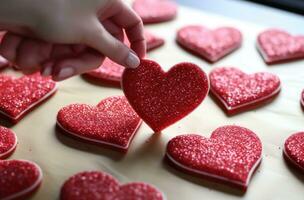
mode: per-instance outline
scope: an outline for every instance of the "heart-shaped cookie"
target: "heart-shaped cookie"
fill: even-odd
[[[195,175],[199,175],[203,177],[217,181],[246,190],[252,175],[258,166],[261,160],[262,146],[260,141],[256,134],[245,128],[237,126],[224,126],[216,129],[212,134],[210,138],[206,138],[200,135],[190,134],[178,136],[170,140],[167,146],[166,157],[171,164],[184,171]]]
[[[4,127],[0,126],[0,159],[5,159],[9,157],[14,151],[16,149],[17,143],[17,137],[15,133],[9,129]]]
[[[150,51],[157,48],[161,46],[165,43],[165,40],[162,38],[146,30],[145,29],[144,36],[145,34],[146,45],[147,51]]]
[[[171,20],[175,18],[177,14],[177,5],[174,1],[170,0],[135,0],[133,3],[133,8],[141,18],[143,22],[143,23],[147,24],[152,23],[156,23],[163,22]]]
[[[108,58],[106,58],[100,67],[96,69],[85,74],[88,78],[93,78],[97,81],[111,85],[115,86],[120,87],[121,78],[123,71],[126,68],[114,62]],[[163,45],[165,41],[160,37],[155,35],[150,32],[145,30],[145,35],[147,50],[148,51],[155,49]],[[130,45],[125,36],[125,44],[129,46]]]
[[[259,34],[257,41],[257,46],[265,62],[268,64],[278,63],[283,62],[300,59],[304,59],[304,35],[300,36],[293,36],[286,32],[282,30],[276,29],[269,29]]]
[[[135,183],[129,183],[124,185],[120,185],[120,184],[116,179],[109,175],[105,173],[97,171],[88,171],[79,173],[69,178],[64,184],[61,189],[60,199],[63,200],[164,200],[163,194],[159,190],[148,184],[139,182]]]
[[[285,142],[283,151],[285,159],[290,163],[296,167],[304,172],[304,132],[299,132],[290,136]]]
[[[67,133],[78,138],[98,144],[100,144],[120,150],[125,151],[128,149],[129,145],[141,123],[141,119],[135,112],[129,104],[126,98],[122,96],[113,96],[115,97],[110,97],[103,100],[96,106],[91,106],[84,104],[74,104],[64,107],[57,114],[57,125]]]
[[[23,160],[5,160],[0,162],[0,178],[1,176],[0,185],[0,200],[25,200],[38,189],[42,181],[43,176],[40,167],[36,164],[32,162]]]
[[[275,75],[270,73],[264,72],[257,73],[253,74],[246,74],[240,70],[236,68],[230,67],[223,67],[221,68],[217,68],[211,71],[209,75],[210,83],[210,88],[211,92],[217,101],[229,115],[231,115],[260,106],[272,100],[280,91],[280,79]]]
[[[40,76],[37,72],[36,74],[23,76],[20,78],[16,78],[4,76],[0,76],[0,79],[5,79],[0,81],[0,113],[11,120],[11,121],[15,123],[19,120],[29,111],[34,107],[49,97],[57,91],[56,83],[49,78]]]
[[[241,46],[242,40],[242,36],[240,31],[234,28],[230,27],[224,27],[218,28],[214,30],[211,30],[202,26],[196,25],[189,25],[191,26],[186,26],[178,30],[176,39],[178,43],[184,48],[189,51],[201,57],[210,62],[215,62],[232,52]]]
[[[160,131],[184,117],[194,110],[203,100],[208,93],[209,87],[208,79],[206,75],[197,65],[190,63],[180,63],[172,67],[168,72],[164,72],[160,66],[156,62],[149,60],[142,60],[139,66],[135,69],[125,69],[122,80],[122,87],[126,97],[133,108],[142,119],[156,132]]]

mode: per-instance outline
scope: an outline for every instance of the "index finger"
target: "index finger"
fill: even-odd
[[[142,58],[144,57],[146,52],[146,44],[144,34],[144,28],[143,23],[140,17],[129,7],[124,3],[121,1],[115,1],[117,5],[112,6],[112,8],[118,8],[114,10],[113,11],[112,16],[109,18],[112,19],[115,24],[125,29],[125,31],[131,45],[131,49],[133,49],[141,59]]]

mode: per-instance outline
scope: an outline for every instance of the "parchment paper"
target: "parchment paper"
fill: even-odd
[[[186,200],[216,199],[220,200],[239,199],[257,200],[264,199],[280,199],[297,200],[304,199],[304,176],[289,168],[285,163],[282,157],[282,147],[285,140],[290,134],[304,129],[304,114],[300,107],[299,100],[301,91],[304,87],[304,61],[300,61],[272,66],[265,65],[255,47],[256,35],[267,27],[260,26],[208,13],[204,13],[188,8],[180,6],[178,17],[174,21],[160,24],[146,26],[148,30],[165,38],[166,42],[165,46],[150,53],[148,57],[157,61],[166,69],[179,62],[186,61],[197,63],[206,73],[216,66],[235,66],[249,73],[260,71],[268,71],[280,76],[282,83],[282,90],[279,96],[270,104],[261,108],[228,118],[209,96],[205,100],[197,109],[185,118],[166,129],[160,134],[153,134],[151,129],[143,123],[134,139],[127,154],[125,155],[93,145],[84,143],[57,133],[55,129],[56,115],[59,109],[71,103],[85,103],[95,105],[101,100],[106,97],[123,94],[120,89],[91,84],[79,76],[60,83],[57,94],[29,114],[25,118],[12,128],[20,140],[16,151],[11,158],[32,160],[39,164],[43,170],[44,176],[43,183],[38,192],[33,196],[32,200],[39,200],[58,199],[61,186],[66,179],[75,173],[86,170],[102,170],[111,174],[124,183],[132,181],[142,181],[150,183],[162,190],[169,200]],[[196,133],[208,137],[215,128],[228,124],[235,124],[246,127],[254,131],[261,139],[263,146],[263,159],[261,165],[252,179],[247,192],[243,195],[236,191],[226,187],[187,175],[172,168],[163,163],[166,144],[170,139],[179,134]],[[213,28],[220,26],[232,26],[240,29],[244,37],[243,45],[240,49],[215,64],[211,64],[182,50],[175,42],[175,34],[177,29],[187,24],[200,24]],[[21,74],[8,69],[5,73]]]

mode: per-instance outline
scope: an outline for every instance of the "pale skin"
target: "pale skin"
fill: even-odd
[[[45,76],[51,76],[55,81],[60,81],[79,74],[95,69],[101,64],[105,57],[108,57],[114,61],[126,67],[135,68],[140,64],[140,58],[144,58],[146,49],[142,22],[138,15],[121,0],[26,0],[1,0],[0,7],[0,30],[4,30],[8,31],[4,37],[0,46],[0,54],[14,64],[26,74],[33,73],[39,71]],[[123,44],[123,31],[124,29],[132,47],[130,48]]]

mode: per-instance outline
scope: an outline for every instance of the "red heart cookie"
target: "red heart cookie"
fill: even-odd
[[[199,135],[191,134],[177,136],[169,141],[167,148],[166,157],[171,164],[184,171],[192,174],[197,175],[234,186],[246,190],[251,177],[261,161],[262,145],[257,135],[248,129],[237,126],[224,126],[216,129],[211,135],[210,139]]]
[[[63,200],[164,200],[162,193],[152,186],[148,184],[144,183],[129,183],[124,185],[120,185],[116,179],[109,175],[105,173],[97,171],[88,171],[79,173],[69,178],[64,184],[61,189],[60,199]]]
[[[300,59],[304,58],[304,36],[293,36],[286,32],[282,30],[274,29],[269,29],[259,34],[258,38],[257,39],[257,47],[266,63],[269,64],[284,62],[292,60]]]
[[[49,78],[43,77],[38,74],[32,74],[34,75],[29,75],[18,78],[7,78],[7,76],[0,76],[0,79],[5,79],[0,82],[0,95],[0,113],[7,117],[16,123],[20,119],[30,110],[37,105],[52,95],[57,90],[56,83]]]
[[[217,68],[211,71],[209,75],[211,92],[221,106],[223,107],[226,112],[230,115],[257,107],[268,102],[274,98],[280,91],[280,80],[277,76],[270,73],[264,72],[257,73],[253,74],[246,74],[240,70],[236,68],[230,67],[223,67],[221,68]]]
[[[135,112],[129,104],[126,98],[122,96],[113,96],[115,97],[110,97],[103,100],[96,106],[91,106],[84,104],[74,104],[64,107],[58,112],[57,119],[57,124],[67,133],[80,139],[107,146],[120,150],[126,151],[135,134],[141,123],[141,119]]]
[[[9,129],[4,127],[0,126],[0,159],[5,159],[9,157],[14,151],[16,149],[17,143],[17,137],[15,133]]]
[[[165,43],[164,39],[158,36],[153,34],[150,32],[145,30],[144,35],[145,33],[146,45],[147,51],[150,51],[161,46]]]
[[[87,76],[101,82],[119,87],[120,87],[121,78],[123,71],[126,68],[114,62],[108,58],[106,58],[103,63],[100,67],[94,70],[87,73],[86,72],[86,76]],[[149,51],[159,47],[163,45],[165,40],[145,30],[145,36],[147,48],[147,51]],[[127,39],[125,39],[125,44],[130,45]]]
[[[144,24],[152,23],[156,23],[163,22],[171,20],[175,18],[177,14],[177,5],[174,1],[170,0],[135,0],[133,4],[133,8],[141,18]]]
[[[26,199],[38,189],[42,181],[42,172],[39,166],[33,162],[22,160],[5,160],[0,162],[0,178],[1,176],[0,185],[0,199],[5,200],[22,200]]]
[[[283,151],[285,159],[298,168],[304,172],[304,132],[298,132],[300,133],[296,133],[290,136],[285,142]]]
[[[131,105],[140,117],[156,132],[160,131],[184,117],[194,110],[203,100],[208,93],[209,87],[208,79],[206,75],[197,65],[190,63],[180,63],[172,67],[168,72],[164,72],[156,62],[148,60],[142,60],[139,67],[135,69],[125,69],[122,80],[122,87],[126,97]]]
[[[212,30],[206,28],[202,26],[191,25],[182,28],[177,32],[177,36],[176,40],[182,47],[191,52],[198,55],[203,58],[210,62],[215,62],[240,47],[242,42],[242,36],[239,30],[231,27],[223,27]]]

